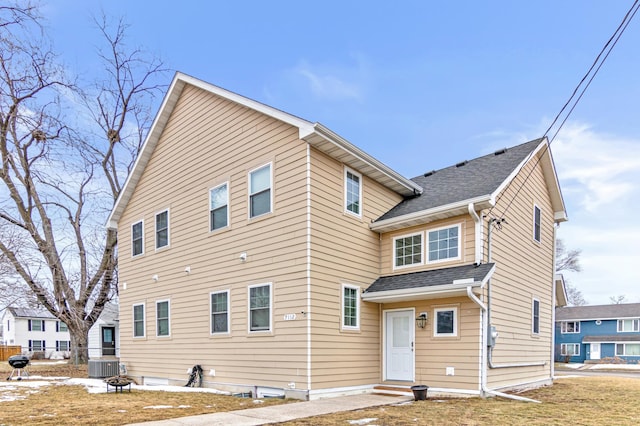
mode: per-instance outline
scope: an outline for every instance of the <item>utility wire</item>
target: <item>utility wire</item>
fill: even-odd
[[[634,2],[613,34],[605,44],[587,72],[576,87],[571,95],[553,121],[543,135],[541,139],[545,139],[551,130],[559,120],[565,110],[573,103],[559,125],[548,144],[545,145],[542,152],[529,172],[525,177],[505,208],[500,215],[500,219],[503,219],[513,202],[524,186],[546,152],[570,116],[590,85],[624,32],[637,12],[640,7],[640,0],[635,0]],[[532,152],[522,164],[526,164],[532,156]],[[498,195],[496,203],[500,200],[505,193]],[[494,210],[495,206],[489,210],[488,215]]]

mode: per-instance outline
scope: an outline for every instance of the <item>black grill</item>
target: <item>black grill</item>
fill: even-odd
[[[9,357],[8,362],[11,367],[21,369],[26,367],[29,363],[29,359],[27,356],[21,355],[16,355]]]

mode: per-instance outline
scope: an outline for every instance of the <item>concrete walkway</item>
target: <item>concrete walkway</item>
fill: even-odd
[[[137,425],[154,426],[215,425],[251,426],[282,422],[313,416],[373,407],[384,405],[398,404],[413,400],[413,398],[405,396],[394,396],[374,394],[362,394],[349,396],[322,399],[310,401],[270,406],[266,407],[240,410],[193,416],[135,424]]]

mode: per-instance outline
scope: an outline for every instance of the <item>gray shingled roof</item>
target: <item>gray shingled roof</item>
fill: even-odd
[[[27,308],[7,307],[7,309],[11,312],[14,317],[19,318],[36,318],[53,319],[55,318],[49,311]]]
[[[539,146],[543,139],[537,139],[532,141],[487,155],[463,163],[438,170],[426,176],[422,175],[411,179],[423,188],[424,192],[420,195],[406,199],[375,221],[380,221],[462,201],[492,194],[509,176],[523,160]]]
[[[640,333],[635,335],[605,335],[585,336],[582,341],[584,343],[595,342],[593,343],[602,342],[640,342]]]
[[[561,307],[556,308],[556,321],[577,320],[617,319],[622,318],[640,318],[640,303],[634,303],[630,304],[619,304],[599,305],[583,306]]]
[[[453,281],[471,278],[476,282],[482,282],[493,267],[494,263],[475,265],[476,264],[417,272],[399,275],[387,276],[378,278],[374,283],[365,290],[365,293],[415,288],[430,287],[446,285],[451,285]]]

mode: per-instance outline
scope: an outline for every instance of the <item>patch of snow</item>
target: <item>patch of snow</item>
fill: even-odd
[[[605,369],[612,370],[629,370],[640,371],[640,364],[591,364],[589,368],[591,370]]]
[[[231,393],[209,388],[198,388],[178,386],[141,385],[131,384],[131,390],[161,391],[168,392],[209,393],[223,395],[228,395]],[[80,385],[85,387],[89,393],[107,393],[106,383],[100,379],[72,378],[59,383],[62,385]]]
[[[176,408],[184,408],[182,409],[187,408],[191,408],[191,406],[189,405],[180,405]]]
[[[579,369],[583,367],[584,365],[585,364],[577,363],[567,363],[562,365],[562,368],[573,369]]]
[[[348,423],[352,425],[367,425],[372,422],[377,420],[377,418],[363,418],[365,419],[355,420],[349,420]]]
[[[262,400],[253,400],[253,403],[256,404],[261,404],[265,402]]]
[[[144,409],[169,409],[174,407],[170,405],[157,405],[155,406],[148,406],[142,408]]]

